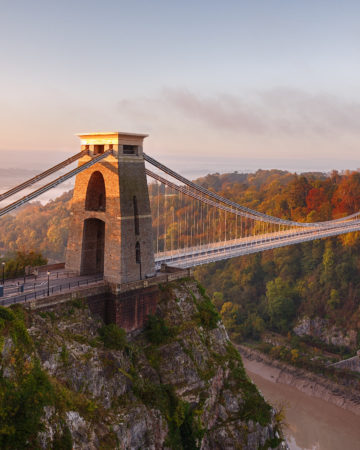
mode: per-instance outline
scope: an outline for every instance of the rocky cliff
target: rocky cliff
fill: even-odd
[[[31,312],[21,307],[0,308],[0,447],[6,449],[213,449],[251,449],[288,448],[281,438],[277,414],[265,401],[246,375],[239,354],[230,342],[214,308],[201,287],[193,280],[185,280],[163,287],[155,316],[150,316],[147,329],[134,335],[127,335],[114,325],[104,325],[99,318],[92,316],[85,301],[77,300],[47,311]]]
[[[334,325],[330,325],[328,320],[318,317],[312,319],[308,317],[302,317],[293,329],[294,333],[300,336],[310,336],[316,338],[325,343],[341,347],[356,348],[358,344],[357,336],[358,334],[356,330],[343,330]]]

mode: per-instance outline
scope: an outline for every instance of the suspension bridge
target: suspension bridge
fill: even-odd
[[[7,204],[0,211],[0,217],[13,212],[18,208],[71,178],[76,177],[68,244],[66,268],[76,276],[86,277],[103,274],[105,280],[117,284],[121,284],[154,277],[163,265],[183,269],[275,248],[343,234],[360,230],[360,212],[337,219],[313,223],[299,222],[275,217],[243,206],[191,181],[143,152],[143,140],[146,136],[127,133],[88,133],[81,135],[81,152],[0,195],[0,203],[7,199]],[[38,187],[44,179],[55,175],[77,161],[77,167],[62,173],[54,179]],[[19,198],[19,192],[31,190]]]

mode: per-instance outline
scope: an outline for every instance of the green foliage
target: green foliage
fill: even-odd
[[[0,306],[0,319],[2,319],[5,321],[11,321],[15,320],[15,315],[11,309]]]
[[[230,342],[227,347],[227,353],[229,360],[229,369],[230,367],[232,377],[236,384],[236,389],[241,390],[244,403],[242,404],[241,417],[244,420],[253,420],[264,426],[270,423],[271,419],[271,407],[265,401],[258,391],[256,386],[251,382],[246,373],[240,356],[238,352]]]
[[[216,327],[220,319],[220,316],[215,307],[209,298],[205,298],[199,302],[195,302],[198,310],[198,318],[200,322],[204,327],[208,329],[212,329]]]
[[[63,345],[60,354],[60,358],[65,367],[66,366],[69,364],[69,353],[66,347],[66,345]]]
[[[322,283],[326,284],[331,284],[334,280],[335,261],[335,257],[334,252],[332,246],[332,242],[333,241],[330,240],[326,241],[325,250],[323,256],[323,271],[320,279]]]
[[[34,358],[30,358],[28,352],[32,352],[33,346],[32,341],[26,330],[24,314],[20,306],[9,310],[1,309],[1,317],[8,322],[7,332],[12,338],[15,348],[13,355],[10,359],[10,370],[14,374],[11,378],[5,377],[0,372],[0,447],[6,449],[36,448],[36,437],[42,426],[40,421],[44,406],[53,403],[53,389],[48,377],[41,369],[39,361]]]
[[[155,315],[148,315],[148,318],[145,329],[146,335],[149,341],[154,344],[159,345],[166,342],[169,338],[173,336],[173,332],[167,325],[162,317]]]
[[[71,306],[78,309],[83,309],[85,308],[87,304],[86,303],[86,299],[78,297],[79,298],[76,298],[70,302]]]
[[[43,205],[38,202],[25,205],[21,210],[17,210],[16,215],[8,215],[0,220],[0,246],[11,254],[9,259],[14,259],[12,255],[20,249],[23,253],[28,253],[34,250],[41,253],[45,257],[60,261],[64,261],[64,255],[67,238],[69,220],[70,216],[69,200],[71,199],[72,191],[63,195],[55,200]],[[25,265],[40,265],[38,261],[31,261],[31,264],[26,263]],[[16,263],[14,263],[11,267],[16,268]]]
[[[335,289],[331,289],[330,293],[330,297],[327,303],[330,309],[336,309],[340,304],[340,299],[338,291]]]
[[[52,402],[53,392],[51,384],[46,374],[42,371],[38,362],[36,362],[27,375],[22,378],[20,384],[15,383],[3,378],[0,381],[0,415],[1,419],[0,436],[0,447],[6,449],[14,449],[35,448],[36,438],[37,432],[42,429],[40,421],[43,411],[43,407]]]
[[[145,404],[150,407],[158,409],[166,419],[169,427],[168,435],[166,439],[166,446],[174,449],[195,450],[199,449],[198,442],[203,436],[203,432],[200,421],[195,411],[188,404],[177,397],[174,387],[170,385],[156,384],[138,377],[136,371],[132,370],[131,375],[133,383],[133,389],[136,396]]]
[[[199,292],[200,293],[202,297],[206,298],[207,297],[206,295],[206,291],[204,287],[199,283],[197,283],[197,285]]]
[[[259,448],[259,450],[267,450],[270,448],[276,448],[280,445],[283,440],[281,437],[277,438],[278,437],[273,437],[272,439],[268,438],[264,444],[264,445]]]
[[[15,256],[5,258],[4,260],[6,264],[5,267],[5,278],[9,278],[22,275],[25,273],[25,268],[28,267],[40,266],[46,264],[47,264],[47,259],[43,257],[40,252],[30,251],[27,252],[23,251],[16,251]]]
[[[292,320],[295,316],[296,311],[295,307],[297,294],[295,290],[291,288],[290,284],[284,281],[279,277],[274,280],[268,282],[266,286],[266,297],[271,326],[276,330],[284,332],[288,330]]]
[[[224,296],[222,292],[217,292],[216,290],[213,294],[212,299],[212,301],[215,307],[220,311],[224,302]]]
[[[122,350],[127,346],[126,334],[125,330],[119,327],[115,324],[103,325],[99,330],[100,338],[104,344],[106,348],[117,350]]]
[[[360,322],[360,234],[350,233],[340,237],[313,241],[212,264],[197,268],[195,275],[207,289],[233,338],[240,339],[258,339],[264,330],[272,330],[285,333],[292,327],[295,319],[301,315],[325,317],[332,323],[345,330],[357,329]],[[259,171],[252,175],[238,174],[211,175],[200,180],[207,186],[241,204],[282,218],[303,221],[315,221],[328,220],[355,212],[360,204],[359,173],[339,174],[335,172],[328,177],[318,173],[311,173],[298,176],[282,171]]]
[[[65,426],[64,425],[62,434],[56,433],[53,440],[52,445],[52,450],[72,450],[73,446],[73,443],[71,433],[68,427],[69,426]]]
[[[11,336],[14,346],[11,351],[7,365],[12,377],[4,377],[3,372],[0,372],[0,448],[12,449],[37,448],[37,433],[42,430],[41,419],[44,406],[52,404],[54,397],[54,392],[48,376],[43,372],[37,359],[30,356],[34,346],[25,326],[25,314],[20,306],[6,310],[1,307],[0,314],[6,326],[5,332],[7,336]]]
[[[181,439],[182,445],[184,450],[196,450],[201,448],[198,444],[201,440],[204,434],[204,431],[201,425],[199,418],[195,413],[194,409],[192,409],[188,403],[183,403],[183,420],[179,428]]]
[[[37,314],[41,315],[39,316],[45,319],[48,318],[53,322],[56,320],[56,314],[52,311],[41,311]]]
[[[23,353],[27,351],[32,351],[33,345],[32,341],[27,331],[25,320],[25,316],[24,311],[20,305],[10,307],[15,319],[11,319],[11,325],[9,331],[11,337],[14,343],[18,348],[19,351]]]

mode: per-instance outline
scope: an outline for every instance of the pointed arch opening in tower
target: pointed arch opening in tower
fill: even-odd
[[[89,218],[84,221],[81,263],[81,275],[100,274],[104,272],[105,239],[105,222],[99,219]]]
[[[102,174],[98,170],[91,175],[88,185],[86,194],[85,209],[91,211],[106,211],[106,194],[104,178]]]

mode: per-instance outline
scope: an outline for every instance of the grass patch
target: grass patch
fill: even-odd
[[[66,345],[63,345],[60,354],[60,358],[64,366],[68,366],[69,364],[69,357],[70,355],[67,349]]]
[[[56,321],[56,314],[52,311],[43,311],[38,313],[40,317],[42,317],[44,319],[51,318],[49,319],[53,322]]]
[[[70,302],[71,306],[78,309],[85,309],[87,307],[87,303],[85,299],[81,297],[75,299]]]

